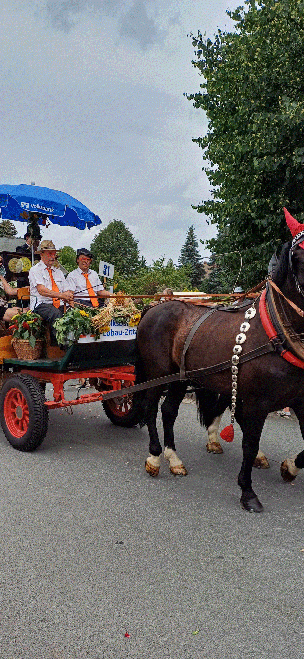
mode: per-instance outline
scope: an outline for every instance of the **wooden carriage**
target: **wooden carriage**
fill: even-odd
[[[132,428],[138,421],[138,416],[134,408],[132,396],[119,397],[107,401],[103,401],[104,394],[134,385],[135,381],[136,349],[135,331],[126,329],[129,338],[105,336],[96,341],[88,337],[80,338],[78,342],[73,344],[65,351],[51,345],[48,336],[44,348],[44,354],[41,358],[32,360],[18,358],[13,347],[11,333],[0,337],[0,364],[2,371],[2,388],[0,392],[0,420],[5,436],[14,448],[24,451],[32,451],[42,443],[47,431],[49,410],[55,408],[65,408],[96,401],[102,401],[105,413],[114,424]],[[79,395],[81,386],[75,399],[65,399],[64,383],[81,378],[89,379],[95,391]],[[18,298],[26,302],[29,298],[29,288],[18,289]],[[45,389],[47,383],[53,384],[53,394],[51,400],[46,400]],[[108,334],[114,333],[112,328]]]

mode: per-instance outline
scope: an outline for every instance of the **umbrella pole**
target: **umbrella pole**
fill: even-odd
[[[31,247],[32,263],[32,267],[34,264],[34,248],[33,241]]]

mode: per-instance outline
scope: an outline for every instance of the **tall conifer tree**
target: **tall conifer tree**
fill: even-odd
[[[204,272],[201,256],[198,249],[198,241],[195,234],[193,224],[188,230],[185,243],[181,249],[181,253],[178,260],[179,265],[188,267],[192,286],[199,288],[201,284]]]

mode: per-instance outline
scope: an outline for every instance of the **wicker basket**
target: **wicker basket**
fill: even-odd
[[[42,352],[43,344],[43,339],[37,339],[34,347],[31,346],[28,340],[12,339],[12,345],[16,353],[18,358],[24,360],[35,360],[39,358]]]

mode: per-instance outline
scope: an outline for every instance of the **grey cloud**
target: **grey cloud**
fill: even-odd
[[[128,4],[123,0],[45,0],[45,8],[47,16],[54,28],[68,31],[72,29],[83,13],[91,13],[92,11],[98,16],[107,15],[118,19],[119,34],[138,43],[143,50],[157,42],[161,41],[164,33],[158,28],[154,19],[148,15],[148,0],[131,0]]]
[[[139,43],[140,47],[144,50],[151,45],[162,40],[163,32],[158,29],[154,20],[148,16],[147,9],[147,3],[143,0],[137,0],[122,18],[120,28],[120,32],[122,36],[126,36],[133,39]]]
[[[87,0],[47,0],[45,7],[47,15],[53,27],[67,31],[71,29],[75,23],[75,19],[77,15],[85,10],[87,6]]]

